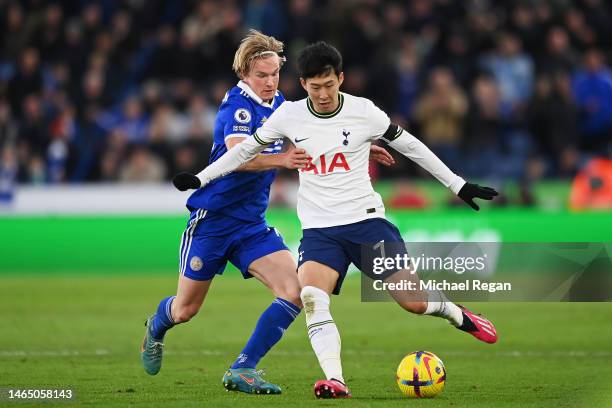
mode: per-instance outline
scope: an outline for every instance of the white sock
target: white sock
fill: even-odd
[[[454,326],[458,327],[463,324],[463,314],[461,309],[457,305],[450,301],[448,299],[441,291],[428,291],[428,298],[427,309],[423,314],[441,317],[446,319],[451,322]]]
[[[344,379],[342,373],[341,359],[340,355],[341,349],[341,341],[339,332],[334,322],[329,310],[330,300],[329,295],[324,291],[312,286],[305,286],[302,290],[300,295],[304,308],[309,339],[323,371],[327,379],[335,379],[344,383]]]

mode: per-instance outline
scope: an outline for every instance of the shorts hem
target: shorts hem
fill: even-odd
[[[217,274],[222,274],[222,272],[220,273],[216,273],[209,277],[199,275],[186,272],[180,276],[184,276],[192,280],[199,281],[209,281],[213,279]]]

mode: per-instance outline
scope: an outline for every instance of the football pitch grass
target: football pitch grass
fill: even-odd
[[[75,400],[56,404],[65,406],[230,407],[283,406],[514,407],[612,407],[612,303],[485,303],[469,305],[496,323],[500,339],[496,345],[487,345],[451,327],[441,319],[409,315],[392,303],[360,303],[358,277],[347,279],[342,295],[332,299],[332,311],[342,336],[344,372],[353,393],[352,400],[315,400],[311,385],[323,376],[307,339],[303,313],[287,331],[283,339],[258,366],[266,370],[266,378],[281,385],[284,393],[278,396],[260,396],[226,392],[221,385],[221,377],[249,336],[260,313],[272,300],[271,294],[255,280],[244,281],[236,276],[217,277],[200,313],[189,323],[175,328],[167,334],[163,370],[154,378],[145,374],[140,363],[139,349],[144,330],[143,323],[161,298],[173,293],[176,285],[175,274],[144,276],[114,274],[108,277],[101,275],[40,277],[0,277],[0,388],[71,388],[75,390]],[[408,400],[401,395],[395,382],[395,369],[404,355],[417,349],[435,352],[445,363],[448,375],[445,391],[433,400]],[[42,404],[9,402],[5,400],[0,405],[22,407]]]

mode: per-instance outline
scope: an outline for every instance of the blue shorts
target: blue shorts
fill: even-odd
[[[380,218],[374,218],[347,225],[323,228],[312,228],[303,230],[303,236],[301,240],[299,250],[298,267],[307,261],[315,261],[330,267],[338,272],[339,278],[332,294],[339,294],[344,279],[347,273],[350,263],[352,263],[359,269],[370,276],[370,271],[362,263],[362,250],[381,242],[394,244],[390,245],[391,252],[384,255],[393,257],[397,254],[403,256],[406,252],[404,242],[398,229],[386,219]]]
[[[202,209],[197,209],[192,212],[186,228],[182,236],[180,248],[180,274],[194,280],[204,281],[212,279],[216,274],[222,274],[229,261],[239,269],[245,279],[253,277],[247,270],[251,263],[259,258],[278,251],[288,249],[279,233],[273,227],[269,227],[265,221],[251,223]]]

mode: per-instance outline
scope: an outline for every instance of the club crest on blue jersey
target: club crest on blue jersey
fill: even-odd
[[[234,116],[235,120],[240,123],[249,123],[251,120],[251,116],[250,112],[246,109],[242,108],[235,110]]]
[[[275,177],[276,170],[272,169],[267,171],[249,172],[233,172],[222,177],[195,191],[188,200],[187,205],[191,208],[204,208],[210,211],[241,220],[251,222],[265,222],[265,211],[268,205],[270,187]],[[262,125],[285,100],[281,92],[277,92],[271,104],[260,102],[254,92],[245,84],[240,83],[229,90],[216,116],[213,134],[213,146],[210,156],[209,163],[213,163],[227,152],[226,140],[227,136],[249,138]],[[282,140],[267,146],[261,154],[277,154],[282,152]]]

